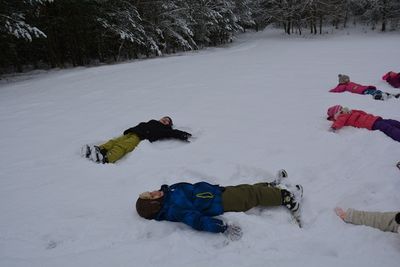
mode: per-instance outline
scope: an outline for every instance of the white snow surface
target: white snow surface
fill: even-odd
[[[337,73],[346,73],[355,82],[375,85],[382,91],[400,93],[380,79],[389,70],[400,71],[399,33],[341,33],[318,36],[286,36],[279,31],[269,30],[263,32],[243,34],[229,46],[165,57],[97,67],[69,69],[27,74],[18,79],[0,83],[0,266],[304,266],[396,266],[400,259],[400,236],[364,226],[345,224],[333,212],[335,206],[374,211],[399,211],[400,171],[394,166],[400,159],[400,144],[378,131],[346,127],[335,133],[329,132],[330,122],[325,119],[328,106],[338,104],[400,121],[400,100],[376,101],[369,96],[346,93],[334,94],[327,91],[337,85]],[[240,241],[229,242],[224,235],[196,231],[181,223],[149,221],[138,216],[134,208],[138,193],[159,188],[163,184],[204,181],[224,185],[270,181],[280,167],[289,172],[288,183],[304,185],[303,215],[304,226],[301,230],[294,222],[285,208],[255,208],[245,213],[225,213],[220,218],[240,225],[245,233]],[[141,142],[135,150],[116,164],[99,165],[80,157],[80,148],[84,143],[99,144],[121,134],[124,130],[141,122],[159,118],[167,114],[174,119],[175,127],[193,133],[191,143],[175,141]]]

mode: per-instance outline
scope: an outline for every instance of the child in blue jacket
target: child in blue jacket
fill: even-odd
[[[303,188],[297,184],[293,190],[288,189],[274,183],[260,183],[252,185],[246,184],[224,187],[217,185],[213,185],[206,182],[200,182],[195,184],[185,183],[178,183],[171,185],[162,185],[160,190],[149,192],[145,192],[140,195],[136,203],[136,209],[139,215],[147,219],[154,219],[160,221],[165,220],[175,222],[182,222],[197,230],[218,233],[224,233],[232,240],[239,239],[242,235],[240,227],[235,225],[228,225],[220,219],[214,217],[222,214],[225,212],[243,212],[257,206],[277,206],[284,205],[293,213],[295,217],[298,216]],[[288,175],[283,169],[279,174],[284,177]]]

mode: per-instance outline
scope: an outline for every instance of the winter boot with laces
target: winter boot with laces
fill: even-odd
[[[108,161],[106,155],[106,151],[97,146],[92,146],[90,147],[91,153],[89,157],[91,160],[97,163],[108,163]]]
[[[284,169],[280,169],[277,173],[275,180],[273,182],[269,183],[269,185],[275,187],[279,185],[280,183],[281,185],[282,179],[283,179],[288,177],[288,173]]]
[[[374,95],[373,96],[374,99],[376,100],[380,100],[384,101],[390,99],[392,97],[396,97],[396,96],[385,92],[381,92],[379,93],[378,93]]]
[[[81,152],[81,156],[86,158],[90,158],[91,153],[91,149],[89,145],[84,145],[83,147],[82,145]]]
[[[281,189],[282,201],[282,205],[286,206],[291,212],[294,218],[297,222],[299,225],[299,227],[302,227],[300,213],[301,203],[303,196],[303,187],[300,185],[295,185],[293,188]]]

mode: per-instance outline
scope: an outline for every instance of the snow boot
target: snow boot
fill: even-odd
[[[395,95],[388,93],[383,93],[384,97],[384,100],[390,99],[391,98],[395,96]]]
[[[286,190],[287,189],[282,189],[282,205],[285,205],[291,212],[295,213],[299,210],[301,201],[303,196],[303,187],[300,185],[294,185],[296,186],[292,189]]]
[[[277,177],[281,179],[283,178],[287,178],[288,177],[288,173],[287,172],[285,169],[280,169],[277,174]]]
[[[275,187],[280,184],[281,184],[282,180],[283,179],[288,177],[288,173],[283,169],[281,169],[277,172],[275,180],[273,182],[269,183],[270,186]]]
[[[91,153],[89,157],[91,160],[97,163],[103,163],[103,164],[108,162],[106,155],[106,151],[97,146],[92,146],[90,147]]]
[[[300,208],[301,208],[301,203],[303,196],[303,187],[300,185],[295,185],[295,187],[286,189],[282,189],[281,193],[282,195],[282,205],[286,206],[289,209],[297,223],[298,223],[299,227],[302,227]]]
[[[381,93],[377,93],[377,94],[372,95],[373,99],[378,100],[383,100],[381,101],[386,100],[384,96],[385,95]]]
[[[378,90],[375,94],[372,95],[373,99],[377,100],[381,100],[384,101],[389,99],[393,97],[396,97],[397,99],[396,95],[385,92],[382,92]]]
[[[81,152],[81,156],[89,159],[91,154],[91,149],[89,145],[84,145],[83,147],[82,145]]]

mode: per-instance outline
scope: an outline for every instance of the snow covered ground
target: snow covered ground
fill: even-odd
[[[382,133],[347,127],[334,134],[328,131],[330,124],[325,115],[329,106],[339,104],[389,118],[400,120],[400,100],[375,101],[371,97],[347,93],[339,94],[328,93],[329,89],[336,86],[338,72],[348,74],[354,82],[376,85],[382,91],[399,92],[380,79],[389,70],[400,71],[400,34],[359,33],[304,37],[283,35],[280,31],[270,31],[244,34],[228,47],[108,66],[51,71],[33,75],[23,75],[19,80],[0,83],[0,266],[296,266],[396,266],[400,259],[400,235],[365,227],[345,224],[332,212],[335,206],[384,211],[399,210],[400,171],[394,165],[400,158],[400,145]],[[279,168],[286,168],[291,183],[304,185],[303,229],[298,228],[284,208],[254,209],[246,213],[226,213],[221,218],[242,225],[244,234],[238,242],[228,242],[223,235],[198,232],[180,223],[149,221],[140,218],[133,209],[138,193],[156,188],[165,183],[206,181],[223,185],[254,183],[271,179]],[[86,143],[100,143],[118,135],[127,128],[164,115],[172,116],[177,128],[193,133],[192,142],[167,141],[151,143],[143,141],[136,150],[115,165],[98,165],[80,157],[80,146]]]

